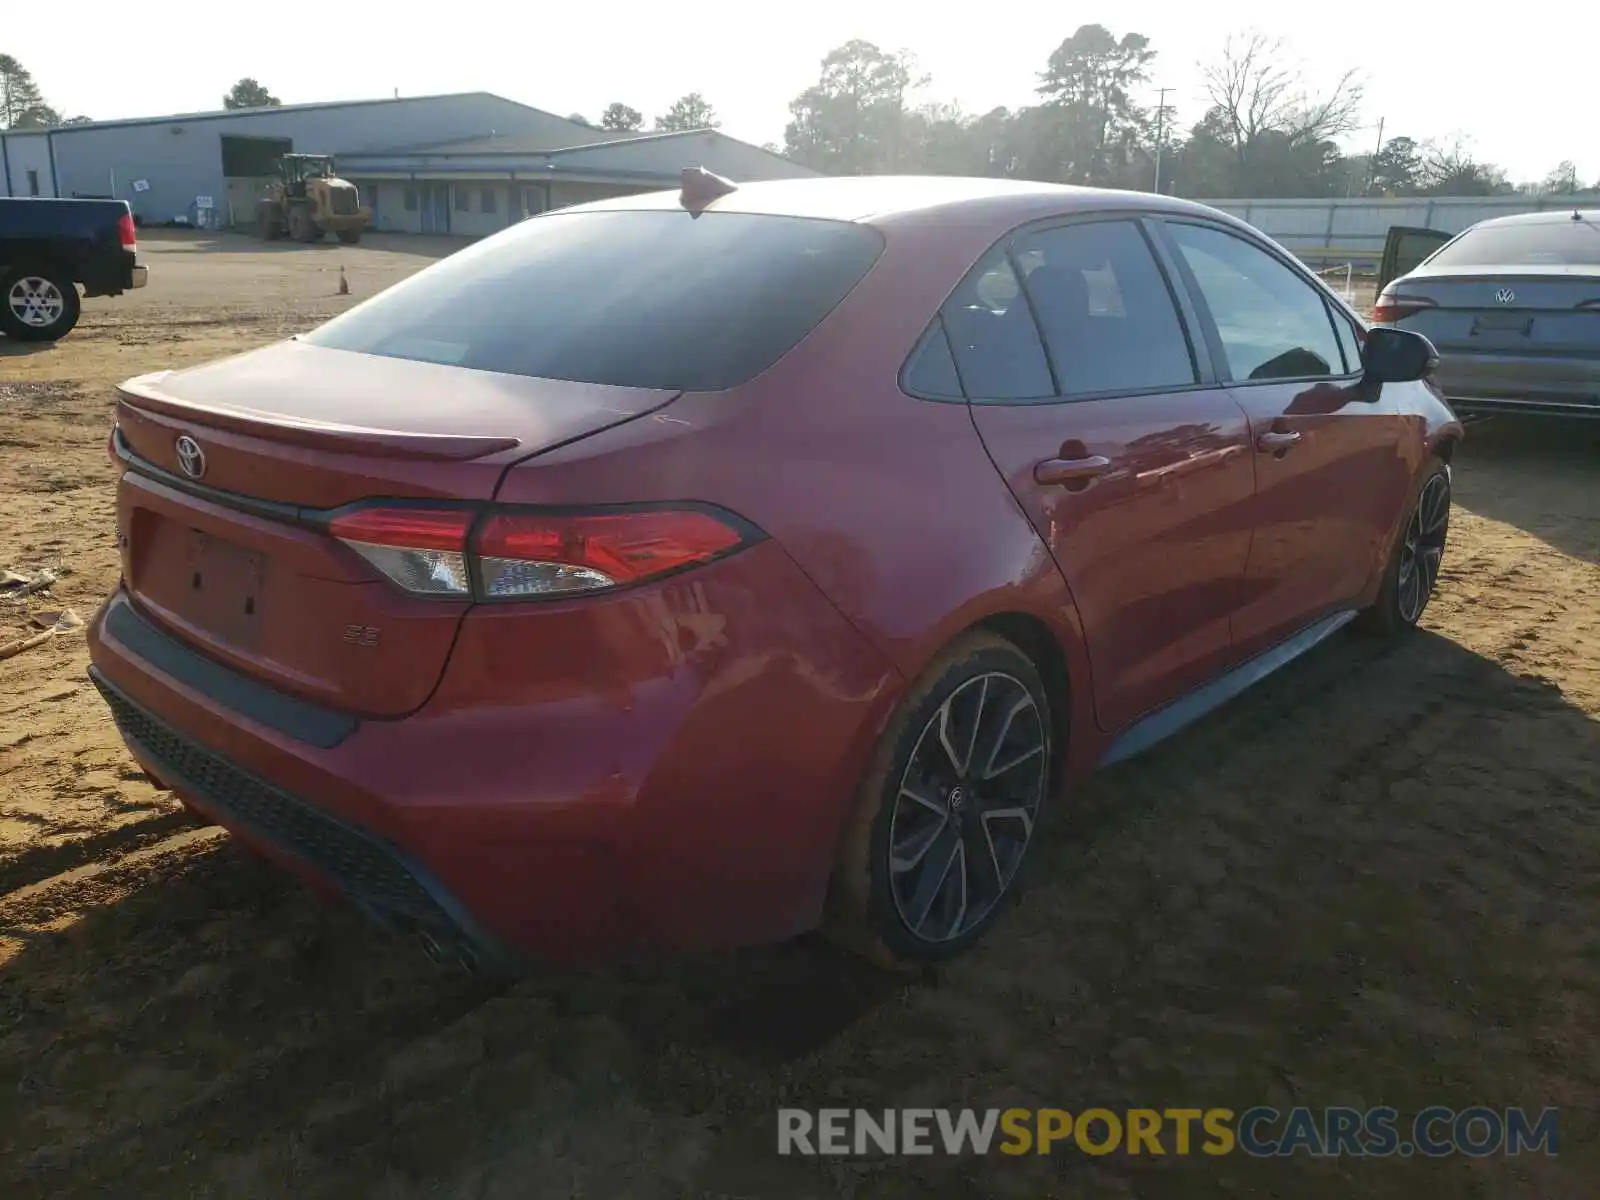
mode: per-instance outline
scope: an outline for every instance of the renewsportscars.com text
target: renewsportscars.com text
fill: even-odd
[[[1409,1117],[1388,1106],[1363,1110],[1346,1107],[1278,1109],[1262,1106],[1239,1111],[1225,1108],[1065,1109],[780,1109],[777,1115],[778,1154],[815,1156],[1044,1154],[1067,1152],[1094,1155],[1246,1155],[1256,1157],[1423,1157],[1557,1154],[1558,1111],[1548,1107],[1533,1115],[1523,1109],[1425,1107]]]

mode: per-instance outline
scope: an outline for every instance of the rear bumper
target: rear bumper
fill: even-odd
[[[288,867],[334,883],[357,907],[390,932],[417,934],[433,947],[446,948],[472,969],[499,974],[516,973],[523,964],[519,954],[481,926],[454,895],[426,869],[395,846],[306,803],[184,736],[114,687],[96,667],[90,667],[90,677],[103,696],[128,747],[143,766],[205,816],[251,842]]]
[[[92,297],[121,295],[124,291],[145,287],[148,281],[149,267],[137,263],[135,254],[123,247],[114,254],[97,254],[83,264],[78,281],[83,287],[85,296]]]
[[[780,940],[814,926],[822,910],[840,822],[876,730],[898,692],[898,678],[771,542],[694,573],[696,581],[587,603],[611,653],[584,652],[580,623],[533,619],[523,646],[508,608],[465,620],[456,651],[432,701],[408,719],[352,721],[341,731],[293,698],[269,691],[156,630],[119,588],[90,626],[91,671],[135,757],[193,807],[303,876],[334,887],[389,929],[417,932],[498,972],[532,964],[569,966]],[[539,676],[518,681],[515,663],[534,663]],[[130,615],[164,644],[131,634]],[[583,663],[584,679],[564,678],[567,663]]]
[[[1457,411],[1600,417],[1600,359],[1558,359],[1457,353],[1445,350],[1434,380]]]

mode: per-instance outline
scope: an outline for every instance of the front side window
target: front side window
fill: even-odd
[[[1231,379],[1237,382],[1335,377],[1347,374],[1328,308],[1320,290],[1273,256],[1239,236],[1208,226],[1172,222],[1168,227],[1212,317],[1223,346]]]
[[[1344,357],[1346,373],[1355,374],[1362,370],[1360,342],[1356,327],[1348,318],[1335,307],[1330,305],[1333,312],[1333,319],[1341,350]]]
[[[1017,241],[1014,256],[1024,271],[1023,284],[1035,312],[1060,383],[1061,394],[1067,397],[1180,388],[1196,384],[1198,376],[1175,302],[1149,246],[1136,224],[1126,220],[1083,223],[1042,230]]]
[[[1003,251],[996,249],[984,257],[955,290],[942,311],[944,324],[966,394],[975,401],[1026,401],[1054,398],[1055,389],[1039,332],[1014,271]]]
[[[817,326],[872,268],[883,248],[881,235],[862,224],[771,215],[709,212],[697,218],[680,209],[560,212],[520,222],[427,268],[305,335],[303,341],[329,348],[513,374],[640,388],[715,391],[737,386],[769,367]]]

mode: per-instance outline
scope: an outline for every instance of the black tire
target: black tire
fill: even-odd
[[[1010,642],[989,633],[964,636],[932,663],[903,701],[878,744],[842,836],[823,931],[835,941],[883,966],[906,970],[948,959],[975,943],[1013,902],[1025,880],[1026,855],[1049,805],[1057,748],[1047,694],[1033,662]]]
[[[1376,602],[1359,616],[1358,628],[1380,636],[1395,636],[1416,627],[1435,590],[1447,540],[1451,499],[1451,473],[1449,465],[1434,458],[1419,478],[1384,573]]]
[[[288,232],[291,240],[302,243],[308,243],[314,240],[316,229],[309,212],[304,206],[297,205],[290,208],[288,216]]]
[[[359,243],[361,238],[361,230],[340,230],[337,234],[338,240],[345,245],[355,245]]]
[[[62,338],[75,327],[81,315],[81,300],[70,275],[54,267],[25,265],[8,269],[0,274],[0,330],[15,341],[50,342]]]

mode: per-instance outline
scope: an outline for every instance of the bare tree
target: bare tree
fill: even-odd
[[[1291,151],[1331,140],[1355,128],[1364,92],[1356,71],[1347,71],[1330,91],[1319,95],[1308,92],[1302,84],[1302,73],[1283,41],[1253,31],[1229,36],[1221,60],[1202,66],[1202,76],[1209,103],[1234,152],[1240,185],[1248,188],[1251,167],[1263,143],[1270,140]]]
[[[1458,134],[1447,140],[1434,140],[1424,143],[1420,180],[1426,193],[1436,195],[1475,196],[1502,194],[1513,190],[1507,181],[1503,170],[1493,164],[1478,161],[1471,151],[1470,139]]]

